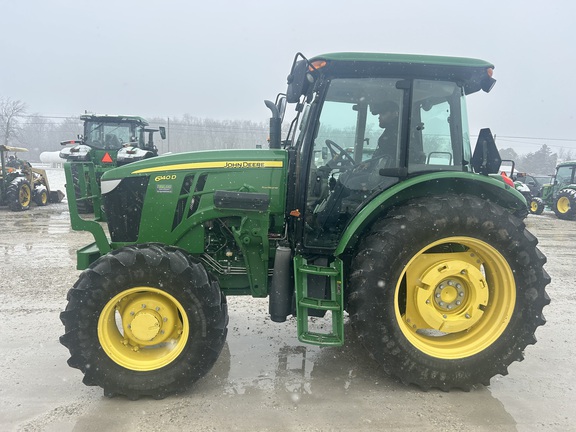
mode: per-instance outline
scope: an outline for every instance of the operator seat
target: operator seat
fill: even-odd
[[[121,144],[119,140],[116,135],[110,134],[106,134],[105,139],[105,148],[110,149],[117,149],[121,147]]]

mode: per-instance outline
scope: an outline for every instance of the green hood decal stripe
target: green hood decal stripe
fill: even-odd
[[[223,168],[228,169],[271,168],[283,168],[283,161],[273,160],[251,160],[245,161],[219,161],[187,163],[168,165],[154,167],[137,170],[132,172],[132,174],[141,174],[165,171],[174,171],[200,169],[208,169]]]

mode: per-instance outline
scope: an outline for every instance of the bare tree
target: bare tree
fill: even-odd
[[[538,175],[541,174],[547,175],[546,174],[554,171],[557,163],[558,155],[552,152],[551,148],[544,143],[541,148],[535,152],[526,154],[522,156],[518,165],[523,171]]]
[[[27,108],[25,103],[19,100],[14,101],[9,98],[5,99],[0,99],[0,131],[3,136],[3,141],[4,145],[8,145],[12,138],[16,138],[20,130],[19,119],[21,116],[25,114]]]
[[[558,152],[558,160],[561,162],[566,161],[570,161],[576,159],[574,155],[574,153],[572,149],[560,148]]]
[[[520,159],[520,155],[518,155],[514,149],[510,148],[501,148],[499,149],[500,157],[503,159],[512,160],[516,162]]]

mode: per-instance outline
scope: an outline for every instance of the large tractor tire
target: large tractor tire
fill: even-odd
[[[183,391],[209,371],[216,361],[225,342],[228,320],[227,304],[218,283],[209,276],[203,266],[176,248],[149,244],[121,248],[102,257],[85,270],[67,296],[68,305],[60,317],[65,327],[65,333],[59,341],[70,350],[69,365],[82,371],[85,375],[83,381],[86,385],[97,385],[102,387],[106,396],[124,395],[130,399],[148,396],[158,399]]]
[[[395,208],[372,226],[360,242],[358,252],[353,260],[348,307],[351,321],[362,343],[388,373],[399,378],[404,384],[414,384],[424,389],[438,388],[446,391],[456,387],[467,391],[477,384],[488,385],[495,374],[506,375],[508,366],[514,361],[522,361],[525,347],[536,342],[534,331],[545,322],[541,309],[551,301],[544,289],[551,279],[543,268],[546,258],[536,247],[537,239],[525,229],[524,223],[496,205],[476,197],[465,196],[441,196],[417,199]]]
[[[540,215],[542,214],[545,208],[545,204],[543,200],[539,197],[532,197],[530,201],[530,212],[531,214]]]
[[[32,191],[30,183],[25,177],[17,177],[9,184],[6,193],[7,203],[10,210],[15,211],[21,211],[29,209],[32,199]]]
[[[94,212],[93,203],[92,199],[85,198],[80,185],[80,176],[84,175],[81,169],[80,169],[72,163],[72,176],[77,206],[78,214],[88,214]],[[89,182],[87,185],[88,190],[86,194],[91,194]]]
[[[556,215],[559,219],[570,220],[576,219],[576,190],[572,189],[563,189],[559,191],[559,192],[554,202],[553,209]]]

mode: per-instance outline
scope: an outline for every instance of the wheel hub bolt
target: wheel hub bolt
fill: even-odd
[[[436,286],[433,297],[438,308],[445,311],[450,311],[461,305],[465,298],[465,287],[460,280],[452,278],[444,280]]]

